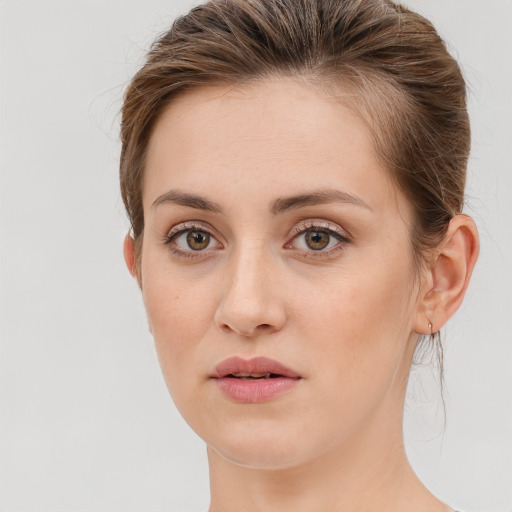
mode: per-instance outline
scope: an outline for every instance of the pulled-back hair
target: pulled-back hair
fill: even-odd
[[[451,56],[431,23],[421,16],[389,0],[210,0],[177,19],[169,30],[154,43],[143,66],[128,86],[122,111],[120,176],[122,196],[130,219],[137,266],[141,253],[141,243],[144,231],[144,214],[142,204],[142,182],[146,150],[153,125],[166,108],[179,94],[207,84],[233,84],[279,77],[295,77],[319,88],[325,89],[356,110],[369,127],[374,139],[375,151],[397,185],[412,205],[415,217],[411,230],[411,239],[415,263],[421,264],[425,250],[438,244],[446,232],[450,219],[463,209],[466,167],[470,144],[470,131],[466,103],[465,84],[457,63]]]

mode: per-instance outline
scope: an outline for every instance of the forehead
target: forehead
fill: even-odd
[[[148,148],[144,180],[143,194],[144,208],[167,188],[191,189],[203,195],[220,194],[227,200],[242,195],[286,194],[301,193],[310,188],[337,188],[361,197],[373,207],[380,209],[398,208],[404,199],[377,158],[370,130],[359,115],[342,102],[343,94],[332,96],[297,80],[283,78],[234,86],[224,85],[206,86],[181,94],[164,112],[154,128]]]

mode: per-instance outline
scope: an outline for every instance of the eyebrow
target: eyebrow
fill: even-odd
[[[326,189],[287,197],[279,198],[270,206],[270,212],[274,215],[278,215],[287,211],[303,207],[338,202],[352,204],[373,211],[370,206],[357,196],[349,194],[345,192],[333,189]],[[161,195],[152,203],[151,208],[155,209],[160,205],[169,203],[215,213],[222,213],[222,208],[218,204],[207,199],[203,196],[171,190]]]
[[[291,210],[307,206],[324,204],[338,202],[352,204],[373,211],[371,207],[359,197],[345,192],[333,189],[326,189],[311,192],[311,193],[297,195],[289,197],[280,198],[275,201],[271,208],[271,213],[275,215]]]
[[[198,195],[180,192],[171,190],[161,195],[152,203],[151,208],[154,209],[161,205],[170,203],[201,210],[217,213],[221,213],[222,209],[219,205],[203,197]]]

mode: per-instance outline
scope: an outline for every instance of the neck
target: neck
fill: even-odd
[[[391,415],[388,408],[370,424],[360,430],[339,446],[313,460],[291,467],[275,469],[264,469],[245,467],[229,461],[210,447],[208,451],[210,474],[211,500],[210,512],[255,512],[259,511],[274,512],[289,510],[296,512],[366,512],[373,509],[382,512],[408,512],[412,511],[447,512],[451,510],[431,494],[418,479],[408,462],[403,443],[402,414]],[[399,421],[390,421],[392,416],[399,416]]]

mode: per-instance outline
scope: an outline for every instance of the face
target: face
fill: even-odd
[[[278,79],[240,87],[209,86],[182,95],[160,118],[150,139],[143,188],[145,225],[141,265],[142,292],[162,371],[171,395],[184,418],[218,455],[247,467],[269,468],[290,467],[345,448],[363,433],[390,423],[401,429],[403,394],[416,338],[413,327],[418,308],[409,232],[412,210],[375,156],[371,135],[359,117],[339,102],[291,79]]]

